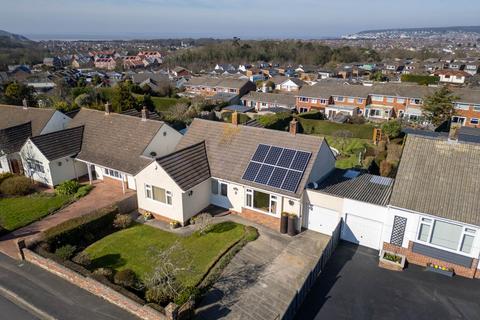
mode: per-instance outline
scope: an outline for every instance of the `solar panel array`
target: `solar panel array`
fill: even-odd
[[[255,153],[245,171],[242,179],[284,190],[292,192],[296,192],[297,189],[312,153],[262,144],[259,144]]]

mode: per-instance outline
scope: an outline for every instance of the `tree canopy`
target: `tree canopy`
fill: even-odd
[[[451,117],[455,114],[454,101],[458,99],[447,87],[442,87],[431,95],[426,97],[424,101],[423,115],[424,115],[426,119],[435,125],[438,126],[446,121],[450,121]]]

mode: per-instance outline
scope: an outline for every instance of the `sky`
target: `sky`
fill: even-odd
[[[148,37],[206,37],[229,38],[237,36],[243,39],[272,38],[299,38],[308,39],[339,36],[369,29],[415,27],[480,25],[480,1],[476,0],[326,0],[0,0],[0,29],[38,38],[43,36],[60,35],[75,37],[80,35],[121,37],[128,38],[143,36]]]

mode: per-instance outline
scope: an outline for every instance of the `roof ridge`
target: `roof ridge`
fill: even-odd
[[[156,120],[148,119],[148,118],[145,120],[141,118],[137,117],[133,117],[127,114],[120,113],[116,112],[112,112],[108,115],[110,116],[114,115],[115,116],[119,116],[131,118],[140,120],[140,121],[144,122],[146,121],[156,123],[166,124],[166,122],[162,120]],[[87,110],[101,113],[105,113],[105,111],[82,107],[81,110]],[[125,110],[126,111],[134,109],[137,110],[134,108]]]
[[[80,125],[75,127],[63,129],[47,133],[31,137],[30,140],[34,141],[35,140],[39,140],[36,138],[43,138],[52,135],[67,132],[65,131],[70,131],[77,130],[80,128],[84,129],[84,125]]]
[[[186,150],[191,149],[200,145],[203,144],[206,146],[205,140],[203,140],[199,142],[188,146],[181,149],[175,151],[166,155],[156,158],[155,161],[157,161],[157,162],[166,158],[180,153]]]

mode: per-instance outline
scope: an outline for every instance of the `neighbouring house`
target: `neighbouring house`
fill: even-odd
[[[296,100],[295,96],[286,94],[267,93],[261,92],[252,91],[247,94],[241,98],[243,105],[254,108],[258,111],[263,111],[274,108],[283,108],[291,110],[295,108],[295,104]]]
[[[304,212],[308,208],[304,203],[305,188],[310,183],[320,181],[335,168],[335,158],[325,140],[321,137],[297,134],[298,123],[294,120],[290,125],[290,132],[285,132],[237,124],[195,119],[173,153],[157,158],[136,175],[138,201],[140,212],[151,212],[155,217],[162,219],[175,220],[185,225],[195,215],[211,204],[219,206],[278,230],[281,213],[285,212],[296,215],[298,219],[298,230],[304,223]]]
[[[272,81],[275,85],[275,90],[281,91],[284,92],[298,92],[302,87],[306,85],[306,83],[298,78],[292,78],[284,76],[274,76],[268,81]]]
[[[64,129],[71,119],[67,116],[57,110],[45,108],[33,108],[25,106],[0,105],[0,173],[5,172],[10,172],[19,174],[23,172],[23,167],[19,153],[21,147],[29,137],[48,133]]]
[[[94,66],[99,69],[114,70],[116,67],[116,60],[110,57],[106,57],[108,58],[97,58],[94,62]]]
[[[191,72],[186,69],[182,67],[175,67],[172,71],[171,69],[171,74],[175,77],[179,78],[182,77],[189,77],[191,76]]]
[[[156,158],[170,153],[174,150],[182,135],[162,121],[150,120],[146,113],[141,117],[113,113],[109,104],[107,103],[104,111],[100,111],[82,108],[70,123],[69,128],[84,126],[82,145],[81,150],[75,158],[75,161],[85,163],[90,182],[97,179],[118,183],[123,188],[136,189],[135,175]]]
[[[40,135],[28,138],[20,150],[20,154],[24,168],[24,174],[37,182],[50,187],[53,187],[67,180],[76,179],[87,174],[87,166],[83,163],[74,160],[75,156],[81,151],[84,126],[80,126]]]
[[[464,71],[456,70],[436,70],[433,75],[437,76],[440,78],[440,82],[454,84],[465,84],[467,78],[471,77],[471,74]]]
[[[63,67],[62,66],[62,61],[57,57],[47,57],[43,59],[43,64],[46,66],[57,68]]]
[[[252,82],[247,79],[223,78],[197,77],[192,78],[184,85],[186,92],[195,95],[200,95],[208,97],[212,97],[220,93],[227,93],[239,98],[249,92],[256,90],[256,85]]]

